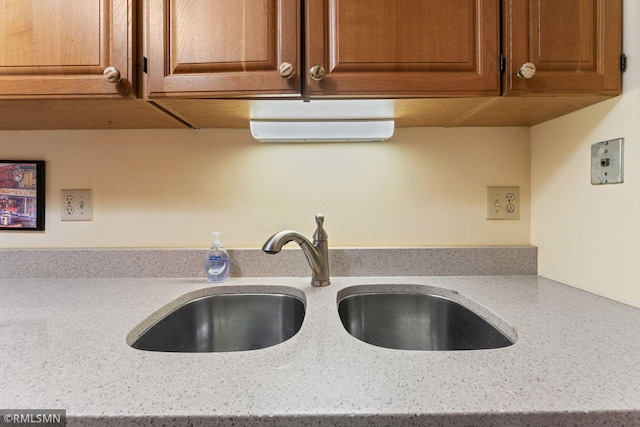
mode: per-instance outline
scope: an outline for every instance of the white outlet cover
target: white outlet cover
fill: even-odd
[[[92,200],[92,192],[89,188],[84,190],[61,190],[60,197],[60,205],[61,209],[60,213],[62,221],[92,221],[93,217]]]
[[[485,219],[490,220],[520,220],[520,196],[519,187],[497,186],[488,186],[486,189],[486,204]]]

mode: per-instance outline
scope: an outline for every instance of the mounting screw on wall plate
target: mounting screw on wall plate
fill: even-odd
[[[624,160],[624,137],[617,139],[596,143],[591,146],[591,185],[613,184],[622,183],[624,180],[623,172]]]
[[[485,219],[490,220],[519,220],[520,204],[520,200],[519,187],[495,187],[491,186],[486,188],[486,206]]]
[[[61,190],[60,196],[61,202],[61,221],[92,221],[92,190]]]

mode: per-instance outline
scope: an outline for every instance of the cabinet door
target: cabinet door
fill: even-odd
[[[130,78],[131,72],[131,15],[130,0],[85,0],[73,2],[66,0],[0,0],[0,98],[87,96],[99,96],[118,97],[132,95]],[[121,80],[116,84],[110,83],[102,76],[106,67],[115,67],[120,71]]]
[[[621,0],[504,0],[505,50],[507,65],[503,91],[508,95],[546,94],[619,94],[621,89],[620,57],[622,50],[621,35],[622,11]],[[527,79],[516,77],[520,66],[525,63],[532,63],[536,69],[535,74]]]
[[[498,95],[500,88],[499,61],[499,0],[307,0],[306,5],[306,52],[307,68],[321,64],[327,74],[320,80],[307,79],[306,94],[310,96],[328,95],[420,96]]]
[[[149,2],[147,49],[148,60],[147,77],[147,95],[151,97],[184,95],[209,96],[267,94],[300,94],[299,55],[299,0],[155,0]],[[293,72],[290,77],[281,75],[280,66]]]

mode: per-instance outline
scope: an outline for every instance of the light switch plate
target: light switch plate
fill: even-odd
[[[624,138],[620,138],[607,141],[602,141],[591,146],[591,185],[613,184],[622,183],[624,180],[623,170],[624,158]]]
[[[488,186],[486,189],[486,212],[485,219],[490,220],[519,220],[520,214],[520,198],[519,187],[504,187]]]

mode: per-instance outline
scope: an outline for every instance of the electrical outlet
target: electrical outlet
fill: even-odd
[[[519,220],[520,212],[520,200],[519,187],[486,187],[486,206],[485,219],[490,220]]]
[[[93,212],[92,207],[92,190],[61,190],[61,221],[91,221]]]

